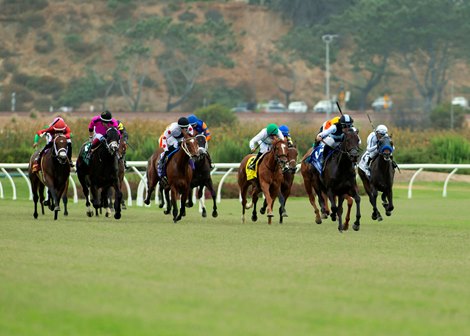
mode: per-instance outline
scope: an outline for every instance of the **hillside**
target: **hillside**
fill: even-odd
[[[114,56],[109,45],[117,45],[123,42],[118,39],[110,41],[106,30],[121,13],[109,9],[105,2],[85,2],[49,0],[44,8],[18,12],[18,8],[8,8],[7,17],[1,19],[0,42],[0,50],[2,57],[0,61],[0,78],[2,86],[6,88],[12,83],[13,67],[18,72],[32,76],[48,76],[58,79],[64,83],[83,76],[86,67],[103,72],[111,72],[115,65]],[[291,83],[286,69],[270,67],[269,57],[275,47],[274,42],[287,32],[289,27],[279,16],[262,7],[252,6],[242,3],[212,3],[198,2],[183,5],[170,13],[173,20],[177,20],[182,13],[191,12],[201,21],[208,10],[216,10],[222,14],[225,21],[231,24],[240,48],[232,56],[236,66],[232,69],[214,68],[204,68],[198,82],[202,83],[221,77],[232,86],[249,83],[256,92],[256,100],[261,101],[277,98],[283,101],[283,96],[277,87],[279,83],[287,88]],[[324,94],[324,72],[321,68],[309,69],[302,61],[291,65],[297,75],[296,89],[292,97],[305,100],[310,106]],[[159,85],[155,88],[145,89],[141,100],[143,109],[164,111],[167,94],[162,76],[156,67],[150,67],[148,71],[149,76]],[[138,18],[154,14],[162,16],[168,15],[168,4],[147,5],[141,4],[133,9],[132,16]],[[92,47],[88,53],[78,55],[64,45],[64,37],[68,34],[81,34],[85,46]],[[113,96],[108,101],[109,109],[123,111],[128,108],[121,97]],[[24,105],[27,111],[35,99],[45,99],[30,91],[29,102]],[[52,52],[44,51],[45,40],[44,36],[50,36]],[[10,101],[9,90],[2,90],[4,103]],[[87,110],[90,104],[84,104],[78,109]],[[98,100],[91,103],[98,107],[102,101]],[[156,43],[155,50],[159,50],[160,46]]]

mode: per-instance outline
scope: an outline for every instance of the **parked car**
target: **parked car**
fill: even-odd
[[[248,113],[253,111],[248,110],[246,107],[242,106],[239,106],[232,108],[231,111],[237,113]]]
[[[452,100],[452,105],[459,106],[465,109],[468,109],[469,107],[468,100],[464,97],[454,97]]]
[[[288,112],[297,113],[305,113],[308,111],[308,107],[306,103],[302,101],[293,101],[295,102],[291,102],[288,106]]]
[[[265,104],[261,104],[260,107],[260,111],[270,113],[282,113],[287,111],[284,105],[278,101],[276,100],[272,100]]]
[[[391,110],[392,106],[393,106],[393,102],[389,96],[387,99],[383,96],[382,96],[375,99],[371,106],[372,106],[373,110],[377,112],[385,110]]]
[[[338,108],[335,102],[328,100],[321,100],[316,104],[315,104],[313,108],[313,112],[320,113],[334,113],[339,112]]]

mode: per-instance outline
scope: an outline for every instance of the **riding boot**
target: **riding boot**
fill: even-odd
[[[256,164],[258,160],[262,154],[261,152],[258,152],[257,155],[253,161],[249,164],[248,169],[253,170],[255,170],[256,166]]]
[[[158,176],[162,178],[165,176],[165,169],[164,169],[167,157],[167,153],[169,153],[165,151],[160,155],[160,159],[158,162],[157,168]]]
[[[46,144],[39,152],[35,159],[32,167],[32,171],[35,172],[39,171],[40,169],[40,164],[43,153],[47,150],[45,149],[51,148],[53,143],[51,142]]]
[[[69,142],[67,144],[67,155],[69,162],[71,168],[75,167],[74,166],[72,159],[72,144],[73,143]]]

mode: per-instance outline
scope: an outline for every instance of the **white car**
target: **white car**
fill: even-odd
[[[371,106],[372,106],[373,110],[377,112],[384,110],[391,110],[393,103],[391,99],[389,97],[387,100],[382,96],[375,99]]]
[[[465,109],[467,109],[469,108],[468,101],[465,97],[454,97],[452,100],[452,105],[460,106]]]
[[[295,102],[291,102],[288,106],[288,112],[297,113],[305,113],[308,111],[308,107],[306,103],[302,101],[293,101]]]
[[[336,102],[328,100],[321,100],[316,104],[315,104],[313,108],[313,112],[320,113],[334,113],[339,112]]]

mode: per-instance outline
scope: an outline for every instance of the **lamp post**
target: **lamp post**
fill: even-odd
[[[323,43],[325,41],[326,49],[325,71],[326,70],[325,76],[326,82],[325,84],[326,98],[330,103],[330,107],[327,111],[327,119],[329,119],[332,108],[332,105],[330,97],[330,74],[329,53],[329,45],[333,40],[336,36],[337,38],[339,36],[335,34],[326,34],[322,36]]]

